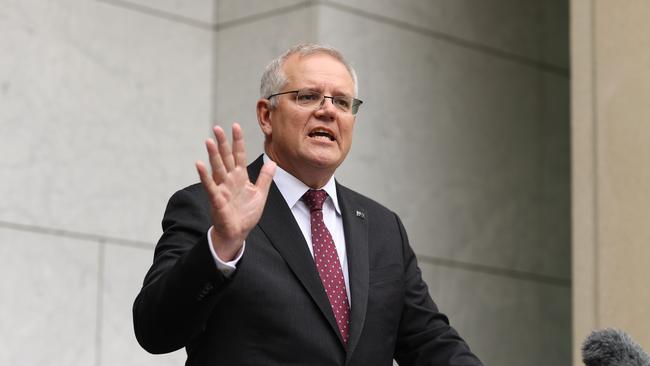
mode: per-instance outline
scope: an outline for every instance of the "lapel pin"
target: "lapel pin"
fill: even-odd
[[[366,218],[366,216],[364,212],[357,210],[356,211],[356,216],[361,218],[364,219]]]

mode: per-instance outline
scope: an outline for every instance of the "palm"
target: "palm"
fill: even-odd
[[[244,236],[258,221],[260,217],[265,203],[266,195],[257,187],[251,183],[245,169],[239,169],[230,173],[233,179],[220,185],[225,204],[219,205],[217,201],[212,201],[212,208],[213,224],[217,232],[221,233],[227,237],[239,237]]]
[[[214,132],[217,143],[210,139],[206,140],[206,145],[213,174],[209,174],[207,169],[201,162],[197,162],[197,167],[201,180],[210,200],[213,228],[212,237],[215,250],[220,257],[226,260],[238,251],[249,232],[258,222],[265,204],[275,167],[274,163],[270,162],[264,165],[261,171],[256,184],[250,182],[246,167],[243,134],[239,125],[233,124],[233,145],[231,150],[224,132],[220,127],[215,127]]]

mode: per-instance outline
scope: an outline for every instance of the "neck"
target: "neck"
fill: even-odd
[[[320,189],[327,184],[335,172],[330,170],[319,167],[314,167],[307,165],[303,165],[298,168],[279,159],[267,150],[266,152],[267,156],[277,164],[281,168],[293,176],[312,189]]]

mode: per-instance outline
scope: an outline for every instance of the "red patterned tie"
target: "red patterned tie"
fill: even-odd
[[[311,231],[314,256],[315,263],[326,292],[340,332],[345,344],[347,344],[349,336],[349,314],[350,310],[346,290],[343,274],[334,242],[330,233],[324,223],[323,218],[322,206],[328,195],[324,190],[309,190],[304,194],[302,198],[309,208],[311,213]]]

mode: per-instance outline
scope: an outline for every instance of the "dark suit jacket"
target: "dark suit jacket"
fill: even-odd
[[[136,337],[143,348],[152,353],[166,353],[185,347],[188,355],[187,365],[354,365],[365,366],[392,365],[393,357],[402,365],[481,365],[431,299],[401,222],[397,215],[375,202],[338,184],[337,191],[342,216],[348,256],[351,299],[350,339],[347,348],[343,344],[327,297],[305,240],[290,210],[276,186],[272,184],[262,218],[247,237],[245,252],[232,276],[226,279],[216,268],[208,246],[207,231],[211,225],[209,202],[201,185],[197,184],[176,192],[170,200],[163,221],[164,232],[156,247],[154,261],[144,280],[144,286],[135,301],[133,312]],[[262,164],[261,156],[249,168],[250,179],[255,182]]]

